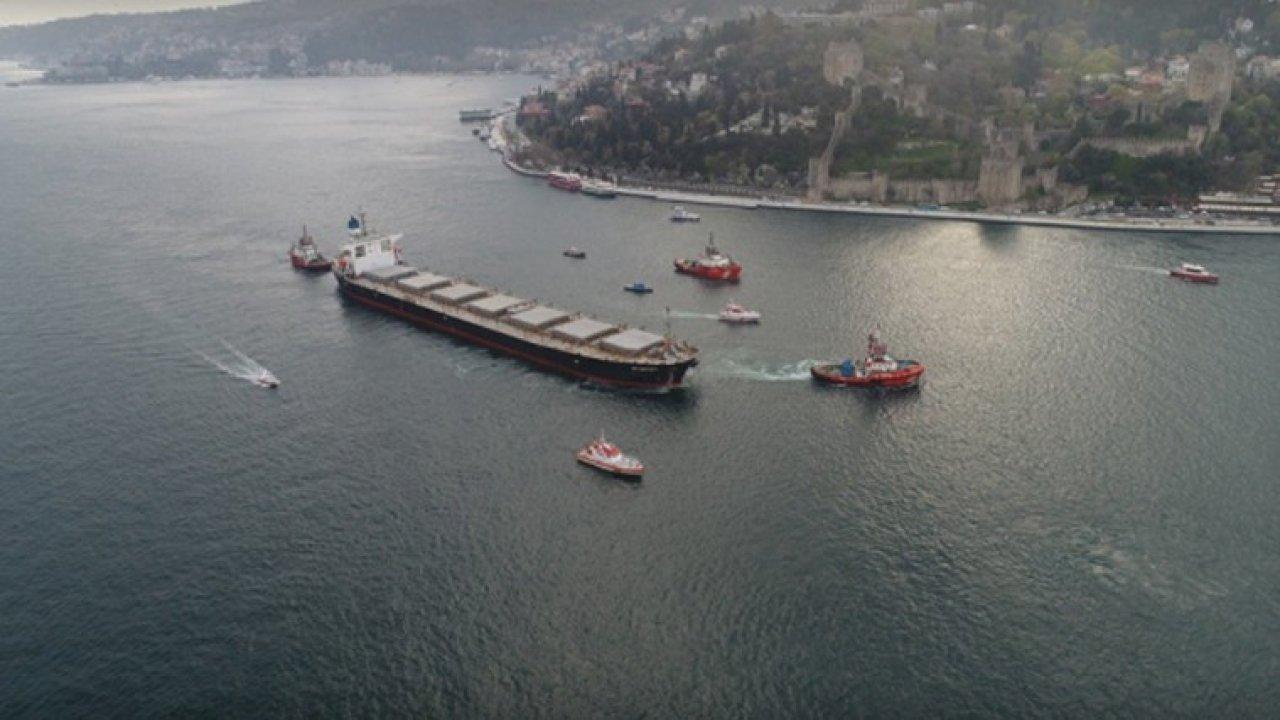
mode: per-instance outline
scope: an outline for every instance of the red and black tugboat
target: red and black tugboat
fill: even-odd
[[[887,347],[879,338],[876,332],[869,334],[866,358],[859,360],[847,359],[839,363],[826,363],[815,365],[810,372],[815,379],[828,384],[853,387],[909,388],[917,386],[925,371],[925,366],[913,360],[898,360],[887,355]]]
[[[289,255],[292,266],[297,269],[315,272],[329,271],[333,263],[321,254],[315,244],[314,240],[304,224],[302,235],[296,243],[290,248]]]
[[[712,235],[703,255],[693,259],[678,259],[674,261],[675,272],[682,273],[709,280],[718,281],[737,282],[741,279],[742,266],[730,257],[720,252],[714,242],[714,235]]]

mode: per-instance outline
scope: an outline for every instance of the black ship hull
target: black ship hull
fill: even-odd
[[[359,304],[395,316],[424,328],[448,334],[460,340],[518,358],[532,365],[580,380],[603,386],[642,390],[666,390],[680,387],[688,370],[697,364],[696,358],[669,364],[636,364],[584,356],[530,342],[521,338],[501,333],[480,325],[387,295],[337,276],[341,294]]]

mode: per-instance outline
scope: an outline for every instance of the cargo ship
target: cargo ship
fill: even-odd
[[[698,349],[685,342],[679,342],[644,330],[611,323],[514,296],[462,280],[401,263],[399,236],[371,232],[362,216],[349,222],[350,239],[335,258],[333,270],[341,294],[355,302],[461,340],[521,359],[538,367],[601,386],[645,390],[667,390],[681,387],[689,370],[698,364]]]

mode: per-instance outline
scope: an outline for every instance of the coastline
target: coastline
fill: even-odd
[[[618,195],[673,203],[745,209],[761,209],[800,212],[838,213],[893,218],[956,221],[995,225],[1012,225],[1127,232],[1239,235],[1280,235],[1280,225],[1241,223],[1223,223],[1211,225],[1177,220],[1134,220],[1074,218],[1050,215],[1028,215],[936,209],[920,209],[915,207],[821,201],[783,200],[673,191],[651,187],[616,185]],[[542,178],[547,172],[524,167],[512,159],[504,113],[492,123],[493,143],[490,148],[501,154],[503,165],[520,176]]]

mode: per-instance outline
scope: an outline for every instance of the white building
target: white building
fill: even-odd
[[[708,86],[708,74],[700,72],[695,72],[690,77],[687,94],[690,99],[696,99],[704,93]]]

